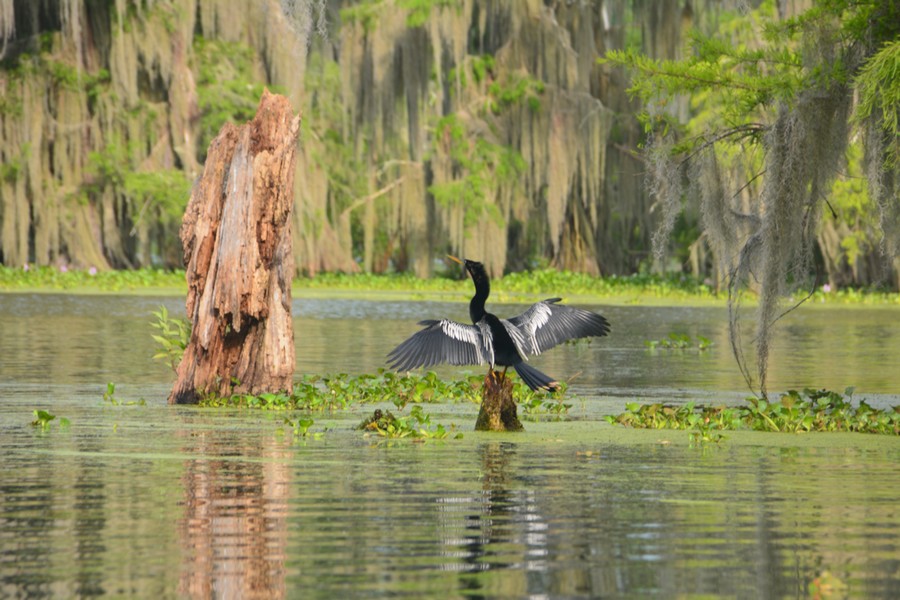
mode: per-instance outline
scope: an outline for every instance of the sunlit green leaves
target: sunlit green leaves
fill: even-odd
[[[151,313],[157,319],[149,324],[160,332],[151,336],[161,349],[153,355],[154,359],[166,361],[174,371],[177,367],[190,339],[191,325],[187,319],[170,317],[165,306],[160,305],[160,309]]]
[[[859,95],[859,102],[856,109],[855,118],[857,122],[862,122],[872,117],[876,119],[885,135],[889,164],[900,167],[900,83],[900,46],[900,40],[887,43],[865,64],[857,75],[855,82]]]
[[[412,438],[421,441],[429,439],[446,439],[455,428],[451,426],[449,430],[440,424],[433,425],[430,418],[421,406],[417,405],[412,407],[408,416],[396,416],[389,411],[375,410],[372,416],[364,420],[357,428],[364,431],[374,433],[381,437],[392,439]],[[461,438],[462,434],[458,433],[453,437]]]
[[[259,73],[254,51],[250,47],[240,43],[209,39],[195,35],[193,47],[196,62],[198,107],[200,111],[198,150],[204,157],[210,141],[217,135],[225,122],[241,124],[253,118],[265,85]],[[271,92],[280,93],[276,86],[268,85]]]
[[[48,411],[41,409],[35,409],[33,413],[35,420],[31,423],[33,427],[38,428],[42,431],[49,431],[52,422],[58,417]],[[61,429],[69,428],[70,424],[69,419],[61,416],[58,422]]]
[[[427,189],[439,204],[446,207],[462,206],[464,223],[468,228],[487,216],[500,226],[504,222],[497,205],[486,199],[492,196],[487,192],[500,184],[514,184],[518,175],[525,170],[525,162],[521,155],[510,147],[490,142],[482,137],[470,135],[461,119],[455,113],[439,119],[435,129],[434,153],[448,156],[452,162],[453,179],[436,183]]]
[[[722,437],[714,432],[741,429],[777,432],[853,432],[900,435],[900,406],[884,409],[875,409],[863,399],[856,403],[852,401],[853,388],[848,388],[843,395],[829,390],[813,390],[808,388],[801,391],[791,390],[785,393],[775,403],[760,397],[749,397],[746,405],[734,407],[697,405],[691,402],[683,405],[628,403],[623,413],[606,417],[607,422],[638,428],[695,430],[705,440],[717,441]]]
[[[100,271],[95,268],[79,269],[65,267],[35,266],[30,264],[14,267],[0,265],[0,290],[62,290],[85,289],[102,292],[119,292],[133,290],[170,290],[177,291],[185,288],[185,278],[184,271],[172,271],[151,268],[127,270],[108,270]]]
[[[438,8],[460,6],[460,0],[394,0],[390,2],[383,0],[360,0],[352,5],[341,9],[340,13],[341,19],[344,23],[359,23],[365,31],[372,31],[387,8],[391,5],[406,11],[406,25],[411,28],[420,27],[426,23],[433,9]]]

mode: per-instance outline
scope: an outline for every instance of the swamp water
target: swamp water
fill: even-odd
[[[369,404],[331,415],[312,414],[320,439],[295,438],[280,413],[168,407],[171,372],[152,356],[150,313],[163,302],[175,316],[183,312],[182,299],[0,294],[0,597],[124,596],[129,597],[465,598],[732,597],[805,597],[823,589],[838,597],[900,597],[900,439],[867,435],[730,433],[722,444],[691,447],[686,432],[628,430],[607,425],[601,416],[621,411],[626,401],[691,400],[739,403],[747,393],[728,348],[724,309],[714,308],[601,307],[614,326],[608,339],[559,347],[534,362],[556,378],[572,378],[573,405],[565,422],[525,422],[525,434],[474,434],[476,405],[426,405],[433,421],[464,431],[464,438],[416,443],[367,437],[352,428],[375,409]],[[785,319],[772,361],[771,389],[857,386],[855,397],[883,406],[899,403],[900,313],[895,309],[810,307]],[[466,304],[300,300],[294,306],[299,372],[366,374],[382,366],[385,353],[429,317],[466,318]],[[709,338],[716,344],[710,351],[648,351],[643,340],[663,339],[670,331]],[[54,420],[47,431],[31,427],[32,411],[41,408],[70,421],[64,429]],[[107,382],[115,382],[119,406],[101,400]],[[494,306],[502,316],[519,307]],[[126,405],[143,397],[147,405]]]

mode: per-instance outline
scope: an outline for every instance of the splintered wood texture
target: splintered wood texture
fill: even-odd
[[[264,91],[255,119],[243,125],[226,124],[211,143],[202,176],[195,185],[180,229],[188,287],[186,309],[193,326],[190,341],[179,367],[169,403],[194,403],[200,394],[260,393],[291,390],[295,359],[291,313],[291,282],[294,270],[291,229],[296,146],[300,123],[286,98]]]

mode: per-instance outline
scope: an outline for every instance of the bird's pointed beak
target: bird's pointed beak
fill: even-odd
[[[448,258],[456,262],[461,265],[464,264],[463,260],[460,259],[454,256],[448,254],[447,257]]]

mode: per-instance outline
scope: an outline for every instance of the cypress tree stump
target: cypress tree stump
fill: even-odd
[[[475,431],[524,431],[523,427],[517,416],[517,407],[512,395],[513,384],[511,379],[491,370],[485,378],[482,388],[482,401],[475,427]]]
[[[296,146],[301,117],[295,116],[287,98],[264,91],[254,120],[240,126],[226,124],[210,145],[202,176],[193,188],[180,232],[188,285],[186,312],[192,324],[191,338],[177,369],[176,381],[168,401],[173,404],[196,403],[200,394],[221,395],[291,391],[295,358],[291,312],[291,284],[294,271],[291,229]]]

